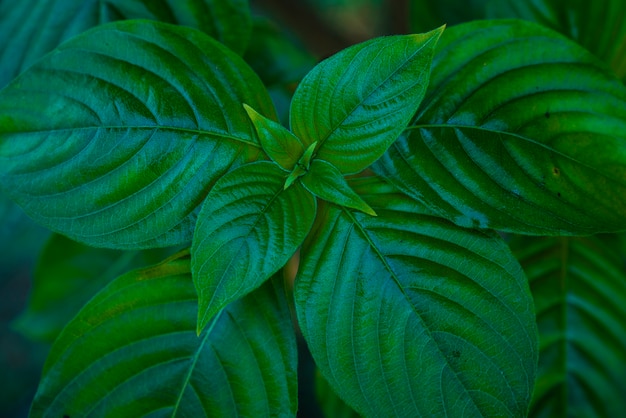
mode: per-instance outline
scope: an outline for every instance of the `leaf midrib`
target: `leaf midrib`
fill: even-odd
[[[57,133],[71,131],[69,132],[95,130],[157,130],[174,132],[178,132],[182,134],[189,134],[205,136],[212,136],[226,139],[245,144],[256,148],[261,149],[261,145],[242,137],[231,135],[225,133],[212,131],[207,131],[199,129],[184,128],[172,126],[152,125],[122,126],[124,125],[102,125],[98,126],[87,126],[71,128],[62,128],[39,130],[5,131],[0,133],[0,138],[4,135],[20,135]],[[179,138],[183,140],[190,138]]]

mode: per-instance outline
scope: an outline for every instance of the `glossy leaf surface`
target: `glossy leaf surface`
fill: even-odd
[[[379,217],[343,210],[331,205],[320,206],[317,220],[301,251],[301,264],[296,280],[295,295],[299,324],[318,367],[340,397],[360,414],[367,416],[525,416],[534,386],[537,350],[537,340],[532,299],[523,272],[506,245],[495,233],[464,229],[442,219],[422,214],[418,206],[392,197],[384,206],[373,206]]]
[[[579,416],[612,417],[619,416],[626,408],[623,382],[626,375],[626,306],[623,299],[626,294],[626,279],[624,273],[623,255],[612,246],[608,237],[572,238],[551,238],[517,237],[511,241],[511,248],[519,259],[528,277],[535,300],[540,339],[540,352],[537,384],[530,417],[568,417]]]
[[[480,21],[458,26],[445,32],[434,60],[429,90],[410,128],[375,165],[375,170],[386,176],[405,192],[426,203],[440,215],[460,225],[542,235],[579,234],[626,229],[626,88],[587,51],[556,33],[532,23],[520,21]]]
[[[489,2],[486,9],[486,18],[519,18],[537,22],[560,32],[581,44],[595,54],[609,65],[622,80],[626,80],[626,2],[619,0],[600,0],[596,1],[576,0],[563,1],[559,0],[540,0],[528,1],[503,0]]]
[[[15,328],[31,339],[52,343],[63,328],[78,312],[86,302],[111,281],[120,275],[131,270],[160,262],[173,252],[171,249],[156,249],[137,251],[125,251],[88,247],[57,234],[53,234],[41,252],[33,276],[33,282],[27,309],[12,323]]]
[[[98,27],[64,44],[0,92],[0,186],[35,220],[48,228],[90,245],[132,249],[179,244],[190,241],[197,212],[206,192],[217,179],[233,166],[258,158],[260,147],[254,129],[240,103],[245,102],[267,115],[274,115],[273,105],[260,80],[239,57],[211,38],[193,29],[146,21],[125,21]]]
[[[309,231],[314,220],[316,204],[314,197],[300,185],[296,184],[285,190],[283,186],[287,174],[274,163],[264,161],[249,164],[234,170],[223,177],[210,192],[200,213],[194,236],[192,250],[192,268],[194,281],[199,297],[198,331],[203,329],[224,306],[239,299],[258,287],[273,274],[285,265],[301,244]]]
[[[147,269],[129,273],[115,280],[90,301],[67,327],[52,347],[31,412],[31,417],[63,417],[107,416],[116,417],[160,416],[181,417],[238,416],[265,416],[294,415],[296,408],[296,347],[290,316],[281,279],[271,280],[247,298],[228,306],[200,337],[196,336],[197,303],[187,256]]]
[[[305,188],[315,195],[327,201],[343,206],[361,211],[375,217],[376,215],[375,211],[355,192],[350,187],[339,170],[331,164],[325,161],[318,159],[314,159],[311,164],[309,172],[301,177],[301,181]]]
[[[94,26],[116,20],[135,19],[150,19],[193,27],[204,31],[240,53],[244,51],[252,28],[249,7],[246,0],[22,0],[18,2],[0,1],[0,88],[8,84],[11,80],[41,57],[64,41]]]
[[[290,119],[291,130],[301,139],[306,147],[317,141],[317,157],[332,163],[344,174],[359,172],[378,159],[403,130],[416,110],[426,90],[433,50],[443,28],[421,35],[409,35],[378,38],[350,47],[323,61],[311,70],[298,86],[292,101]]]

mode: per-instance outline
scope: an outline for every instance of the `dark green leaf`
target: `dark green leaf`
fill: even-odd
[[[376,212],[354,191],[350,187],[339,170],[331,164],[325,161],[318,159],[314,159],[307,174],[301,177],[301,181],[305,188],[315,195],[327,201],[343,206],[361,211],[372,216],[376,216]]]
[[[326,418],[359,418],[358,414],[337,396],[326,380],[317,369],[316,371],[315,378],[315,391],[317,400]]]
[[[489,2],[485,16],[493,18],[520,18],[540,23],[564,34],[588,49],[607,63],[619,77],[626,81],[626,3],[622,0],[598,0],[594,1],[580,0],[538,0],[530,1],[508,0],[500,0]]]
[[[247,0],[22,0],[0,2],[0,89],[7,84],[23,70],[64,41],[94,26],[114,20],[133,19],[149,19],[189,26],[205,31],[238,52],[243,52],[247,44],[252,25]]]
[[[158,249],[139,251],[121,251],[88,247],[59,235],[55,234],[48,241],[41,254],[33,275],[33,284],[27,309],[16,320],[13,325],[23,334],[32,339],[52,342],[65,326],[88,300],[113,279],[125,272],[161,261],[174,251],[166,249]]]
[[[306,147],[318,141],[317,157],[332,163],[344,174],[359,172],[380,157],[406,126],[419,104],[426,90],[433,51],[443,28],[421,35],[409,35],[378,38],[350,47],[323,61],[311,70],[296,89],[291,106],[290,122],[292,131],[303,141]]]
[[[624,389],[626,382],[626,306],[623,299],[626,294],[626,281],[621,253],[605,242],[607,238],[550,238],[516,237],[510,244],[527,274],[535,300],[540,338],[540,351],[538,377],[531,413],[532,417],[620,417],[626,409],[626,399]]]
[[[246,298],[228,306],[200,337],[196,337],[197,302],[190,272],[188,255],[148,269],[128,273],[115,280],[90,301],[66,328],[52,347],[31,412],[31,417],[75,417],[98,416],[123,417],[158,416],[184,417],[233,416],[273,416],[294,415],[297,407],[296,392],[296,346],[288,308],[281,280],[277,277]]]
[[[430,87],[412,126],[373,167],[394,182],[398,188],[429,205],[438,213],[462,226],[489,228],[528,234],[582,234],[626,229],[626,88],[607,71],[595,57],[561,35],[532,23],[520,21],[480,21],[459,26],[446,31],[439,44],[439,49],[434,60]]]
[[[296,278],[295,295],[299,324],[317,365],[334,390],[355,410],[366,416],[490,416],[522,417],[526,414],[535,381],[537,350],[536,326],[531,296],[522,270],[501,238],[493,232],[464,229],[442,219],[406,210],[407,206],[391,198],[389,206],[375,206],[378,218],[329,205],[321,206],[313,229],[302,248],[300,269]]]
[[[254,125],[264,151],[271,159],[284,169],[288,171],[292,171],[299,160],[302,156],[305,150],[301,141],[288,130],[278,123],[261,115],[249,106],[244,104],[245,109]]]
[[[286,263],[299,247],[309,231],[315,216],[316,203],[314,197],[298,183],[284,190],[285,173],[274,163],[264,161],[249,164],[234,170],[223,177],[210,192],[200,213],[194,236],[192,250],[192,268],[194,281],[199,297],[198,331],[202,330],[224,306],[244,296],[259,286]]]
[[[261,151],[256,134],[241,103],[246,102],[267,116],[274,117],[273,105],[259,79],[239,57],[211,38],[196,30],[151,21],[124,21],[98,27],[64,44],[0,92],[0,186],[35,220],[48,228],[90,245],[132,249],[180,244],[190,241],[197,213],[207,191],[216,180],[232,167],[257,158]]]

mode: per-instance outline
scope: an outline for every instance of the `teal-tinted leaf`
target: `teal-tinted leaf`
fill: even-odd
[[[311,70],[296,89],[291,106],[290,122],[292,131],[308,146],[314,142],[318,142],[317,157],[334,164],[344,174],[359,172],[378,159],[406,126],[422,98],[427,87],[433,50],[443,28],[421,35],[409,35],[378,38],[350,47],[323,61]]]
[[[0,1],[0,89],[7,84],[23,70],[64,41],[96,25],[116,20],[133,19],[148,19],[189,26],[202,30],[221,41],[237,52],[243,52],[247,44],[252,25],[247,0],[22,0],[18,2]]]
[[[516,21],[481,21],[458,26],[445,32],[434,60],[430,88],[411,127],[374,166],[375,170],[391,179],[397,187],[428,204],[436,212],[460,225],[497,229],[528,234],[558,235],[620,230],[626,228],[626,87],[612,76],[595,57],[561,35],[530,22]]]
[[[523,272],[502,239],[495,233],[461,228],[443,219],[404,210],[392,200],[392,208],[374,206],[379,216],[374,217],[328,205],[320,206],[317,220],[301,251],[301,263],[295,286],[295,297],[299,324],[315,360],[325,378],[346,403],[365,416],[493,416],[522,417],[526,414],[534,385],[537,356],[537,335],[532,299]]]
[[[376,216],[376,212],[354,191],[350,187],[339,170],[331,164],[325,161],[318,159],[314,159],[307,174],[301,177],[301,181],[305,188],[315,195],[323,199],[336,204],[361,211],[372,216]]]
[[[124,21],[98,27],[64,44],[0,92],[0,186],[35,220],[48,228],[90,245],[132,249],[179,244],[190,241],[197,213],[207,191],[216,180],[234,166],[255,159],[261,151],[253,126],[241,104],[245,102],[269,117],[274,115],[273,105],[259,79],[239,57],[211,38],[196,30],[151,21]]]
[[[540,351],[538,377],[531,413],[532,417],[619,417],[626,409],[626,398],[623,391],[626,385],[626,280],[621,254],[600,237],[580,238],[550,238],[516,237],[510,244],[527,274],[535,300],[540,339]]]
[[[626,80],[626,3],[622,0],[599,0],[595,1],[575,0],[566,1],[558,0],[538,0],[530,1],[501,0],[489,2],[486,11],[486,16],[492,18],[520,18],[540,23],[564,34],[588,49],[610,65],[619,78]]]
[[[32,339],[52,342],[65,326],[88,300],[113,279],[128,271],[161,261],[173,252],[171,249],[158,249],[138,251],[122,251],[88,247],[55,234],[48,241],[41,254],[33,275],[33,283],[27,308],[16,320],[13,324],[21,333]]]
[[[244,104],[245,109],[254,125],[264,151],[271,159],[284,169],[288,171],[292,171],[298,161],[302,156],[305,150],[301,141],[288,130],[278,123],[261,115],[249,106]]]
[[[182,257],[151,268],[129,273],[115,280],[86,305],[55,342],[45,366],[42,379],[31,412],[31,417],[78,417],[97,416],[120,417],[160,416],[181,417],[238,416],[275,416],[294,415],[297,407],[295,339],[282,283],[279,277],[270,281],[248,297],[228,306],[199,338],[196,334],[197,301],[191,277],[188,257]]]
[[[301,244],[309,231],[315,216],[316,203],[314,197],[298,183],[285,190],[283,186],[286,174],[274,163],[262,161],[242,166],[225,175],[210,192],[200,213],[194,236],[192,250],[192,268],[194,281],[199,297],[198,331],[202,330],[224,306],[239,299],[258,287],[285,264]]]

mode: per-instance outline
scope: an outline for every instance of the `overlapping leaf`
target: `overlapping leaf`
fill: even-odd
[[[557,0],[539,0],[531,1],[501,0],[488,3],[486,10],[486,17],[491,18],[513,17],[535,21],[554,29],[566,35],[591,51],[611,66],[619,78],[626,79],[626,2],[619,0],[600,0],[596,1],[576,0],[565,1]]]
[[[94,26],[115,20],[132,19],[149,19],[189,26],[202,30],[221,41],[238,52],[244,52],[251,30],[251,20],[247,0],[41,0],[22,0],[18,2],[0,1],[0,89],[7,84],[23,70],[64,41]]]
[[[190,241],[197,211],[209,187],[232,166],[257,158],[260,148],[254,129],[241,105],[244,101],[267,116],[274,117],[273,105],[259,79],[239,57],[211,38],[193,29],[146,21],[124,21],[98,27],[64,44],[0,92],[0,186],[38,222],[49,228],[91,245],[119,248],[140,248],[171,245]]]
[[[301,265],[296,279],[295,294],[299,323],[317,365],[334,390],[354,409],[365,416],[525,416],[534,386],[537,350],[536,328],[531,296],[523,272],[503,241],[495,233],[464,229],[442,219],[422,214],[420,208],[405,200],[399,203],[395,194],[385,204],[375,207],[378,218],[328,205],[320,209],[315,225],[301,252]]]
[[[200,213],[194,234],[192,250],[192,272],[199,299],[198,331],[202,330],[224,306],[242,297],[259,286],[287,262],[304,240],[314,220],[316,205],[314,197],[298,183],[284,190],[286,174],[279,166],[271,162],[261,161],[242,166],[225,175],[210,192]]]
[[[31,412],[32,417],[92,416],[133,417],[154,415],[180,417],[239,416],[282,416],[295,414],[297,402],[295,381],[296,365],[296,346],[281,278],[270,281],[247,298],[228,306],[200,337],[196,337],[197,302],[190,274],[189,256],[178,258],[152,268],[129,273],[115,280],[88,303],[67,327],[52,347]]]
[[[540,339],[540,350],[538,378],[530,416],[545,417],[565,417],[580,416],[611,417],[620,416],[626,409],[626,399],[624,391],[624,379],[626,375],[626,306],[623,299],[626,294],[626,280],[621,254],[608,244],[605,238],[549,238],[517,237],[510,244],[526,272],[535,300]]]
[[[89,247],[70,240],[58,234],[53,234],[43,249],[33,274],[33,283],[27,308],[12,325],[23,334],[34,340],[43,340],[51,344],[63,328],[76,314],[88,300],[111,281],[123,273],[131,270],[160,262],[174,251],[170,249],[155,249],[139,251],[123,251]]]
[[[333,164],[345,174],[361,171],[375,161],[400,134],[417,108],[426,90],[433,50],[443,28],[421,35],[409,35],[378,38],[350,47],[323,61],[311,70],[298,86],[291,104],[290,123],[292,131],[301,139],[306,147],[317,142],[316,156]]]
[[[579,234],[626,229],[626,89],[595,57],[561,35],[532,23],[520,21],[478,21],[453,28],[445,32],[434,60],[430,87],[411,127],[374,167],[390,179],[401,189],[431,206],[436,212],[460,225],[513,231],[530,234]]]

